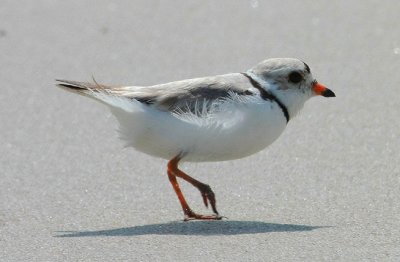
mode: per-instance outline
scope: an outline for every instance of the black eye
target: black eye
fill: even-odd
[[[289,81],[293,83],[298,83],[303,80],[303,76],[298,72],[294,71],[295,72],[291,72],[289,75]]]

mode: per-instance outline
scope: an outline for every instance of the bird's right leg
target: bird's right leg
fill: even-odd
[[[222,217],[218,215],[204,215],[198,214],[191,210],[191,209],[187,203],[176,179],[176,171],[174,167],[176,167],[177,162],[177,158],[173,158],[168,164],[168,166],[167,173],[172,186],[179,200],[183,210],[185,216],[184,220],[186,221],[191,220],[218,220],[222,219]]]

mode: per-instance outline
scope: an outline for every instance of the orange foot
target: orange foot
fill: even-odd
[[[198,214],[190,210],[186,212],[185,211],[185,216],[184,221],[199,220],[220,220],[226,217],[222,216],[221,216],[217,214],[209,215],[204,215]]]

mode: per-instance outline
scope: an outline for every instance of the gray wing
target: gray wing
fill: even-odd
[[[146,87],[132,87],[118,88],[121,90],[119,95],[131,98],[164,111],[190,112],[195,113],[198,111],[208,111],[208,109],[214,102],[226,100],[234,94],[241,96],[253,95],[252,87],[247,78],[236,72],[235,74],[230,74],[208,77],[184,80],[170,83]]]

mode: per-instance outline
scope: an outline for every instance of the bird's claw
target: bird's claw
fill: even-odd
[[[203,200],[204,204],[208,209],[208,205],[209,203],[213,211],[217,216],[218,214],[218,212],[216,208],[216,202],[215,195],[210,186],[204,184],[203,186],[199,187],[199,189],[201,193]]]

